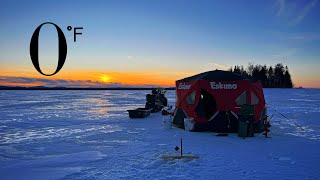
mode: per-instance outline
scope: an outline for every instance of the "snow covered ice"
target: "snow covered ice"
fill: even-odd
[[[164,117],[159,113],[152,114],[144,119],[130,119],[126,110],[144,106],[145,96],[150,91],[0,91],[0,179],[146,179],[319,179],[320,163],[320,90],[316,89],[264,89],[266,102],[290,119],[275,114],[271,121],[271,138],[266,138],[261,134],[255,134],[255,137],[243,139],[234,134],[224,137],[217,137],[215,132],[190,132],[170,126],[168,117]],[[179,153],[173,149],[180,143],[180,137],[184,140],[184,153],[199,156],[199,159],[189,160],[184,159],[176,160],[164,160],[159,157],[166,154],[174,155]],[[174,105],[175,99],[175,91],[168,91],[167,96],[170,104]],[[274,109],[268,108],[269,116],[275,113]],[[304,131],[297,127],[294,123],[300,124]]]

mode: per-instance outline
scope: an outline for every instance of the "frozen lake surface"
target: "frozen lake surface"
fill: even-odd
[[[267,139],[261,134],[255,134],[254,138],[241,139],[235,133],[225,137],[217,137],[215,133],[209,132],[198,133],[186,131],[169,126],[169,118],[157,113],[143,119],[130,119],[126,110],[144,106],[145,96],[150,91],[0,91],[0,179],[147,179],[314,179],[319,179],[320,167],[320,89],[265,89],[265,96],[267,103],[290,119],[286,119],[279,115],[274,115],[271,121],[271,138]],[[159,157],[165,154],[178,154],[174,149],[180,142],[181,137],[184,141],[184,153],[200,156],[197,160],[164,160]],[[175,99],[175,92],[170,90],[167,94],[169,104],[174,105]],[[270,116],[276,112],[270,107],[268,111]],[[297,127],[294,123],[301,125],[304,131]]]

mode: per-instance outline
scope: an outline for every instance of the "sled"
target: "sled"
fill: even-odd
[[[146,108],[136,108],[138,109],[131,110],[127,110],[129,114],[129,117],[132,118],[144,118],[150,115],[150,113],[152,109]]]

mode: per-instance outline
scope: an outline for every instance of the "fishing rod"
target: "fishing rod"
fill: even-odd
[[[290,119],[288,118],[283,114],[274,108],[270,105],[266,103],[267,105],[267,106],[271,107],[274,111],[286,119],[290,121]],[[304,131],[304,129],[297,123],[293,120],[291,120],[294,125],[298,127],[302,130]],[[272,118],[274,114],[273,114],[271,118],[270,119]]]
[[[272,115],[269,119],[270,122],[271,120],[274,116],[276,114],[272,114]]]

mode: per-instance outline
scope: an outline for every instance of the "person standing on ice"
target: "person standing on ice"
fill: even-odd
[[[268,117],[269,116],[265,115],[264,120],[264,132],[263,136],[264,134],[266,138],[270,138],[268,136],[269,131],[270,132],[269,128],[271,127],[269,120],[268,122]]]

